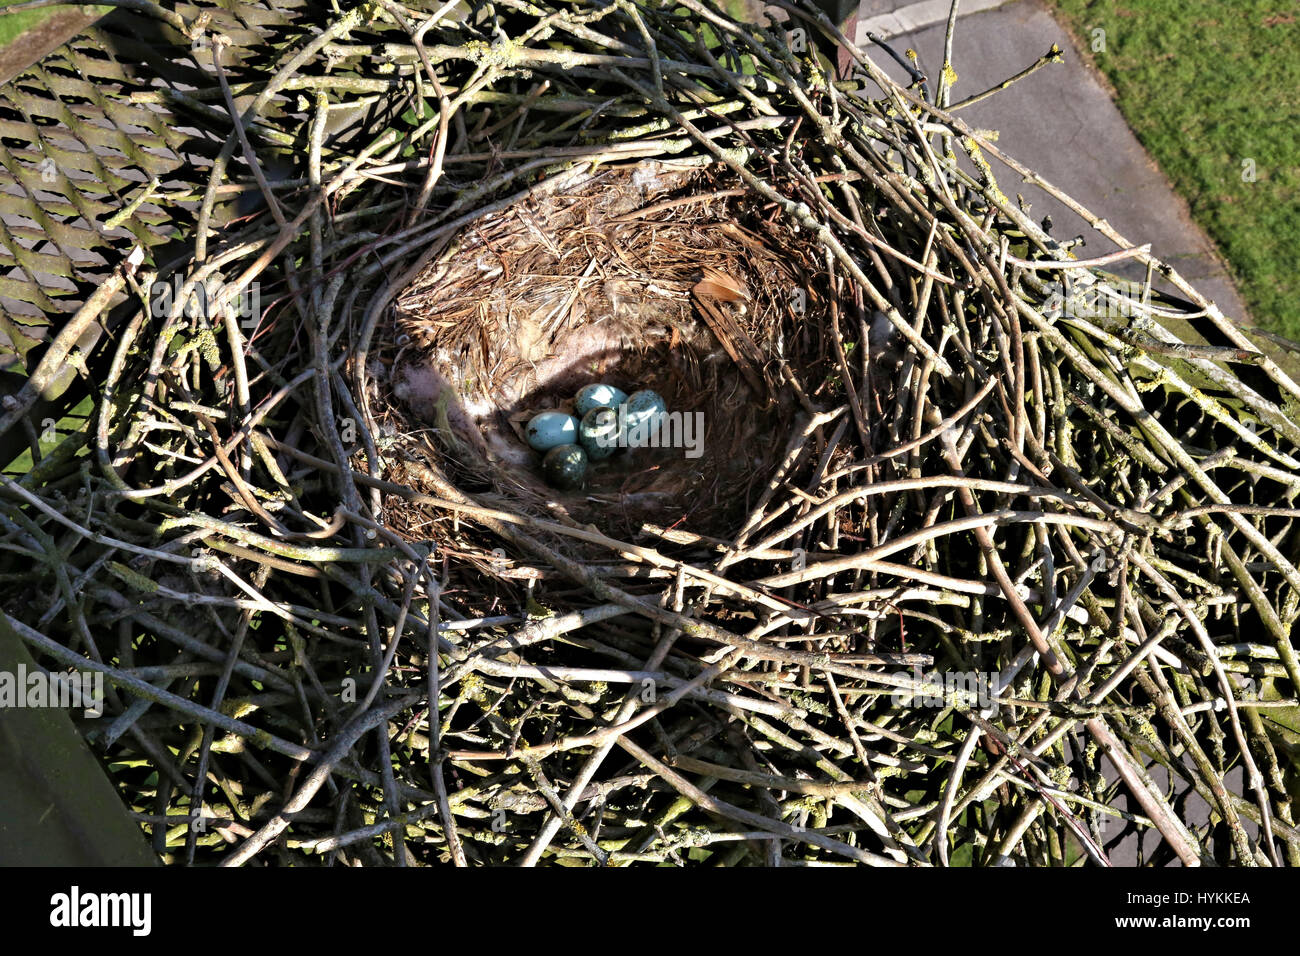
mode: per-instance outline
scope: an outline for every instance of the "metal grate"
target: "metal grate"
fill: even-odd
[[[11,365],[55,331],[136,244],[154,255],[170,242],[188,244],[212,161],[232,128],[220,97],[207,43],[191,48],[188,57],[167,59],[158,52],[186,49],[187,37],[170,25],[122,8],[19,74],[0,91],[0,366]],[[223,60],[237,90],[247,65],[299,32],[289,21],[299,4],[228,3],[220,7],[179,4],[174,10],[188,22],[205,10],[211,17],[210,31],[223,33],[233,41]],[[241,189],[225,190],[214,210],[214,227],[236,215]],[[237,178],[242,160],[237,157],[230,172]]]

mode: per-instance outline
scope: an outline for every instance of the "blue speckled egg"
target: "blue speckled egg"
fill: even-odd
[[[575,444],[578,439],[578,420],[573,416],[560,411],[547,411],[534,416],[528,423],[525,430],[525,436],[528,443],[535,450],[545,452],[560,445]]]
[[[666,404],[662,397],[652,390],[645,389],[633,393],[628,399],[625,405],[625,419],[626,441],[628,447],[641,447],[650,444],[650,436],[657,430],[659,417],[666,413]]]
[[[557,489],[568,491],[577,489],[583,484],[587,468],[587,454],[581,446],[574,444],[565,444],[554,447],[547,452],[543,460],[543,470],[548,482]]]
[[[575,414],[581,419],[594,409],[601,407],[615,408],[627,401],[628,395],[618,388],[602,383],[586,385],[578,391],[574,401]]]
[[[590,410],[583,416],[579,429],[579,441],[590,459],[594,461],[607,458],[618,450],[619,434],[618,414],[613,408],[601,406]]]

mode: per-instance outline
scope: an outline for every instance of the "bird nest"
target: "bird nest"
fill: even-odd
[[[197,212],[197,246],[180,263],[128,264],[77,316],[83,330],[118,288],[132,292],[94,384],[95,419],[6,490],[4,618],[46,666],[94,669],[110,682],[104,722],[84,728],[159,854],[173,862],[686,864],[1105,865],[1120,844],[1142,863],[1300,864],[1289,782],[1300,759],[1296,497],[1300,492],[1300,385],[1169,266],[1017,162],[951,110],[951,65],[934,84],[881,42],[912,79],[900,85],[821,16],[778,1],[790,23],[847,52],[856,73],[835,81],[779,27],[738,24],[707,2],[476,4],[461,21],[444,6],[303,4],[266,39],[252,32],[228,69],[198,23],[139,0],[177,34],[177,56],[202,56],[182,97],[225,142]],[[594,380],[661,391],[672,410],[703,415],[702,455],[652,447],[609,460],[575,493],[546,487],[518,431],[526,416]],[[1097,257],[1052,236],[1006,188],[1016,177],[1058,197],[1096,227]],[[79,331],[74,322],[31,376],[51,382]],[[2,412],[9,426],[36,400],[28,388]],[[229,230],[209,228],[230,195]],[[179,291],[151,300],[154,278]],[[1107,270],[1136,266],[1136,285]],[[261,307],[234,309],[256,287]],[[127,77],[125,94],[157,92]]]
[[[396,299],[388,348],[391,428],[419,445],[432,437],[445,472],[468,490],[638,539],[646,522],[710,535],[734,530],[772,477],[794,416],[830,387],[826,279],[816,243],[795,233],[765,204],[735,186],[736,177],[707,166],[646,161],[622,167],[604,167],[575,187],[523,200],[469,228]],[[584,487],[568,493],[548,487],[522,431],[532,414],[563,406],[581,386],[604,381],[627,392],[650,388],[663,397],[672,413],[658,447],[632,447],[591,468]]]

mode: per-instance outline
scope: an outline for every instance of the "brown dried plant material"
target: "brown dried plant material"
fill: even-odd
[[[747,312],[748,294],[740,282],[718,269],[706,266],[703,270],[704,277],[691,289],[695,301],[705,322],[752,387],[756,395],[764,395],[767,402],[775,400],[777,393],[776,385],[765,374],[760,379],[760,372],[767,363],[757,346],[733,316],[737,313],[743,315]]]

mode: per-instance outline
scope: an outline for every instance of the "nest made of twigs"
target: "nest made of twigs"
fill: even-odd
[[[226,154],[210,168],[193,256],[158,268],[188,285],[165,309],[147,302],[147,275],[110,342],[93,424],[8,487],[2,598],[13,625],[46,666],[97,668],[113,683],[104,723],[90,731],[127,803],[167,859],[193,862],[786,863],[1100,865],[1135,831],[1159,836],[1133,852],[1142,863],[1300,864],[1300,836],[1286,784],[1300,761],[1297,557],[1300,386],[1169,266],[1070,200],[1114,253],[1082,261],[1007,195],[1016,176],[1068,201],[944,106],[948,92],[914,71],[904,87],[806,8],[789,14],[848,51],[862,76],[837,83],[772,30],[739,25],[709,3],[475,3],[463,21],[382,2],[344,10],[311,2],[227,63],[206,56],[182,100],[205,110],[256,89],[259,97],[219,118]],[[511,421],[606,375],[619,385],[655,386],[678,408],[706,413],[706,459],[629,456],[576,495],[545,488]],[[263,284],[263,310],[248,324],[191,293],[206,279]],[[263,195],[263,207],[219,236],[209,227],[216,197]],[[294,175],[229,178],[278,143]],[[61,335],[31,379],[49,382],[77,336]],[[1138,289],[1099,268],[1120,259],[1146,267]],[[198,22],[177,33],[177,56],[197,55]],[[35,404],[33,386],[3,409],[9,423]],[[123,93],[157,96],[128,76]],[[1191,321],[1217,336],[1191,342]]]

